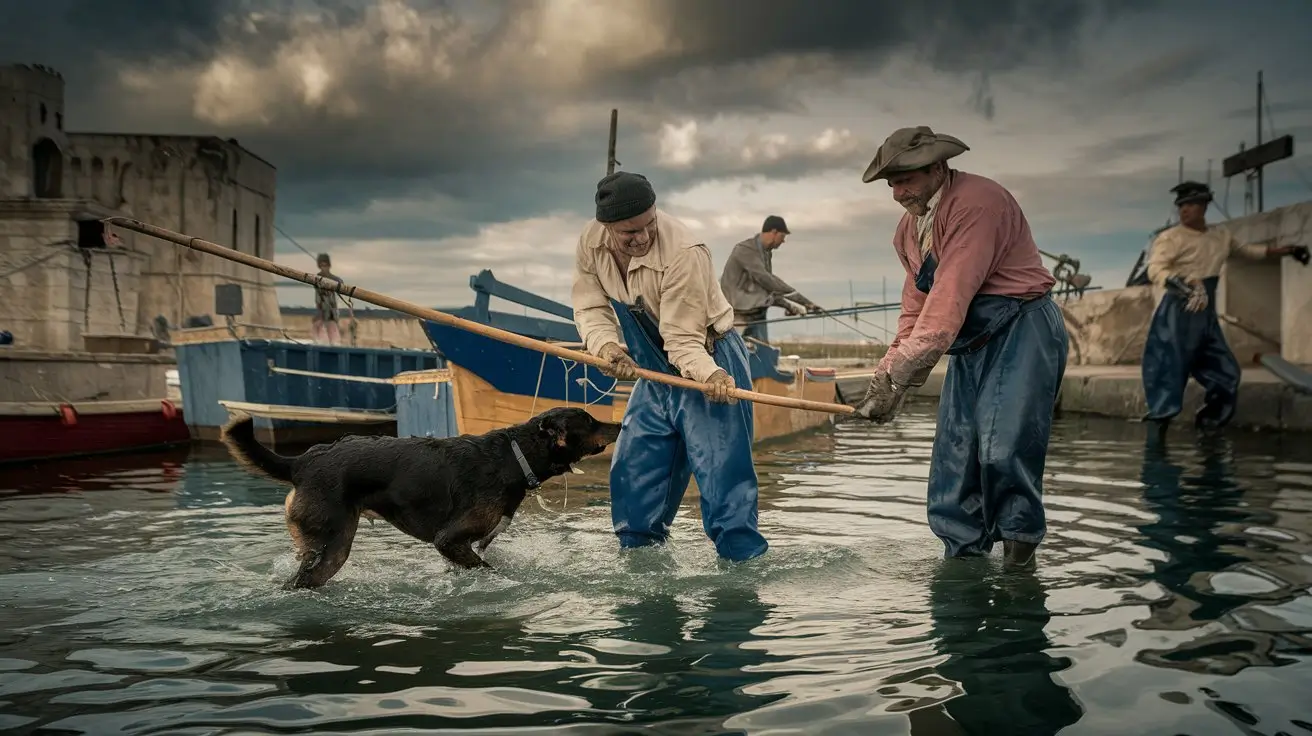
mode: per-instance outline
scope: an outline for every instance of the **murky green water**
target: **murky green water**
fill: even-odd
[[[603,476],[594,470],[548,492],[548,510],[531,502],[490,551],[495,573],[455,573],[432,550],[383,524],[363,525],[349,564],[319,593],[278,591],[293,562],[280,511],[284,488],[239,471],[220,451],[59,464],[35,475],[0,469],[0,657],[0,727],[19,733],[154,734],[306,733],[813,734],[1295,734],[1312,732],[1312,466],[1307,437],[1238,436],[1204,449],[1183,435],[1169,456],[1146,457],[1139,427],[1118,422],[1063,420],[1056,431],[1048,473],[1050,536],[1034,575],[1003,573],[996,561],[946,563],[924,520],[923,498],[933,418],[914,414],[891,429],[851,424],[761,451],[762,525],[774,548],[768,557],[735,569],[720,568],[687,500],[672,550],[619,557],[611,534]]]

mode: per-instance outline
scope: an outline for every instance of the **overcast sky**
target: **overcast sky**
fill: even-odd
[[[1304,0],[1106,0],[749,1],[693,0],[337,0],[315,3],[292,0],[43,0],[6,3],[0,56],[55,66],[66,77],[69,130],[214,134],[234,138],[278,167],[278,225],[308,249],[333,253],[335,270],[349,282],[433,306],[468,304],[468,277],[487,267],[504,281],[567,301],[573,248],[591,210],[596,180],[604,173],[609,110],[618,107],[620,168],[647,174],[658,191],[658,204],[692,225],[711,245],[717,264],[770,213],[784,215],[794,235],[774,258],[775,272],[824,306],[881,300],[884,281],[892,298],[903,278],[889,242],[900,211],[885,184],[859,180],[879,144],[894,128],[922,124],[963,139],[971,148],[954,166],[993,178],[1013,189],[1045,251],[1075,255],[1100,285],[1121,286],[1150,231],[1166,222],[1180,155],[1188,177],[1203,178],[1210,158],[1218,197],[1234,217],[1244,213],[1243,179],[1221,180],[1220,160],[1255,140],[1255,73],[1264,69],[1270,109],[1263,135],[1293,133],[1297,156],[1266,171],[1267,209],[1312,198],[1312,4]],[[280,237],[278,259],[311,271],[311,259]],[[308,289],[280,289],[285,304],[308,304]]]

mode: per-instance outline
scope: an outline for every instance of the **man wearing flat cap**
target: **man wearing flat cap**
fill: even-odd
[[[1147,409],[1145,420],[1157,440],[1163,438],[1171,420],[1181,412],[1184,392],[1191,374],[1204,389],[1204,403],[1195,416],[1195,429],[1205,432],[1219,431],[1234,418],[1241,376],[1239,364],[1225,340],[1215,307],[1216,289],[1222,267],[1230,256],[1237,255],[1256,260],[1290,255],[1307,266],[1309,255],[1308,247],[1295,245],[1278,247],[1261,244],[1241,244],[1228,230],[1206,224],[1206,211],[1213,197],[1210,187],[1201,182],[1185,181],[1172,188],[1180,223],[1159,233],[1150,249],[1146,271],[1150,281],[1159,289],[1160,298],[1146,337],[1141,366]]]
[[[639,379],[630,396],[612,459],[610,478],[613,525],[622,549],[664,544],[691,477],[697,477],[704,529],[721,558],[739,562],[763,555],[769,546],[757,529],[758,483],[752,456],[753,414],[751,402],[738,402],[729,392],[734,388],[751,389],[748,352],[743,338],[733,328],[733,311],[715,278],[709,249],[675,218],[657,208],[655,192],[645,176],[618,171],[600,180],[595,196],[596,214],[579,238],[572,294],[574,319],[587,350],[609,362],[608,374],[623,381],[637,378],[636,368],[679,375],[707,385],[702,393]]]
[[[770,215],[765,220],[759,233],[735,245],[726,262],[720,278],[720,285],[734,312],[735,327],[741,330],[744,337],[769,342],[765,321],[768,308],[772,306],[782,307],[790,316],[821,311],[819,307],[772,272],[772,253],[781,246],[790,233],[783,218],[777,215]]]
[[[946,557],[986,556],[1000,539],[1007,564],[1028,566],[1046,533],[1042,481],[1054,407],[1066,364],[1068,339],[1060,309],[1048,294],[1056,280],[1043,264],[1022,208],[1005,188],[991,179],[949,168],[947,161],[969,149],[962,141],[924,126],[897,130],[883,143],[863,177],[864,182],[886,179],[894,197],[906,209],[892,241],[906,273],[896,336],[877,368],[857,413],[878,423],[892,420],[910,387],[922,385],[943,354],[950,357],[942,390],[928,483],[927,510],[930,528],[944,542]]]

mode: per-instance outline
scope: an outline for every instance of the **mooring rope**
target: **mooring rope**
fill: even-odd
[[[613,389],[600,389],[588,376],[588,366],[583,364],[583,377],[573,379],[574,383],[584,388],[583,406],[592,406],[607,397],[615,398],[619,395]],[[540,396],[544,378],[547,354],[543,352],[533,396],[527,418],[531,419],[536,414],[536,405]],[[563,380],[564,384],[563,403],[568,407],[571,403],[569,396],[570,374],[580,364],[576,361],[557,356],[564,367]],[[562,512],[568,507],[569,479],[567,475],[564,481],[565,493],[562,505]],[[596,399],[588,400],[585,392],[589,386],[597,393]],[[545,510],[550,511],[540,493],[536,495],[539,505]]]

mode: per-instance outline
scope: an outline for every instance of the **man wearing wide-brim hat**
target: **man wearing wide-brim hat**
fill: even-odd
[[[1068,340],[1061,312],[1048,294],[1056,280],[1044,265],[1021,207],[1005,188],[989,178],[952,169],[946,162],[970,149],[958,139],[923,126],[895,130],[878,150],[862,181],[886,180],[894,197],[906,210],[893,236],[893,246],[906,271],[897,334],[877,368],[857,413],[880,424],[892,420],[910,387],[920,386],[943,355],[950,356],[942,389],[928,484],[927,512],[931,529],[943,541],[947,557],[985,556],[1002,540],[1008,564],[1029,565],[1046,532],[1042,482],[1053,411],[1066,363]]]
[[[1222,267],[1233,254],[1256,260],[1289,255],[1307,266],[1309,258],[1307,246],[1293,245],[1242,244],[1225,228],[1207,225],[1205,214],[1213,196],[1208,184],[1186,180],[1172,188],[1180,222],[1158,234],[1151,245],[1146,271],[1150,280],[1160,291],[1160,299],[1151,320],[1140,365],[1148,411],[1145,420],[1153,434],[1150,439],[1162,439],[1172,419],[1182,411],[1184,392],[1191,374],[1205,390],[1203,404],[1195,416],[1195,428],[1207,433],[1222,430],[1234,417],[1240,383],[1240,367],[1223,335],[1215,305],[1216,291]]]

